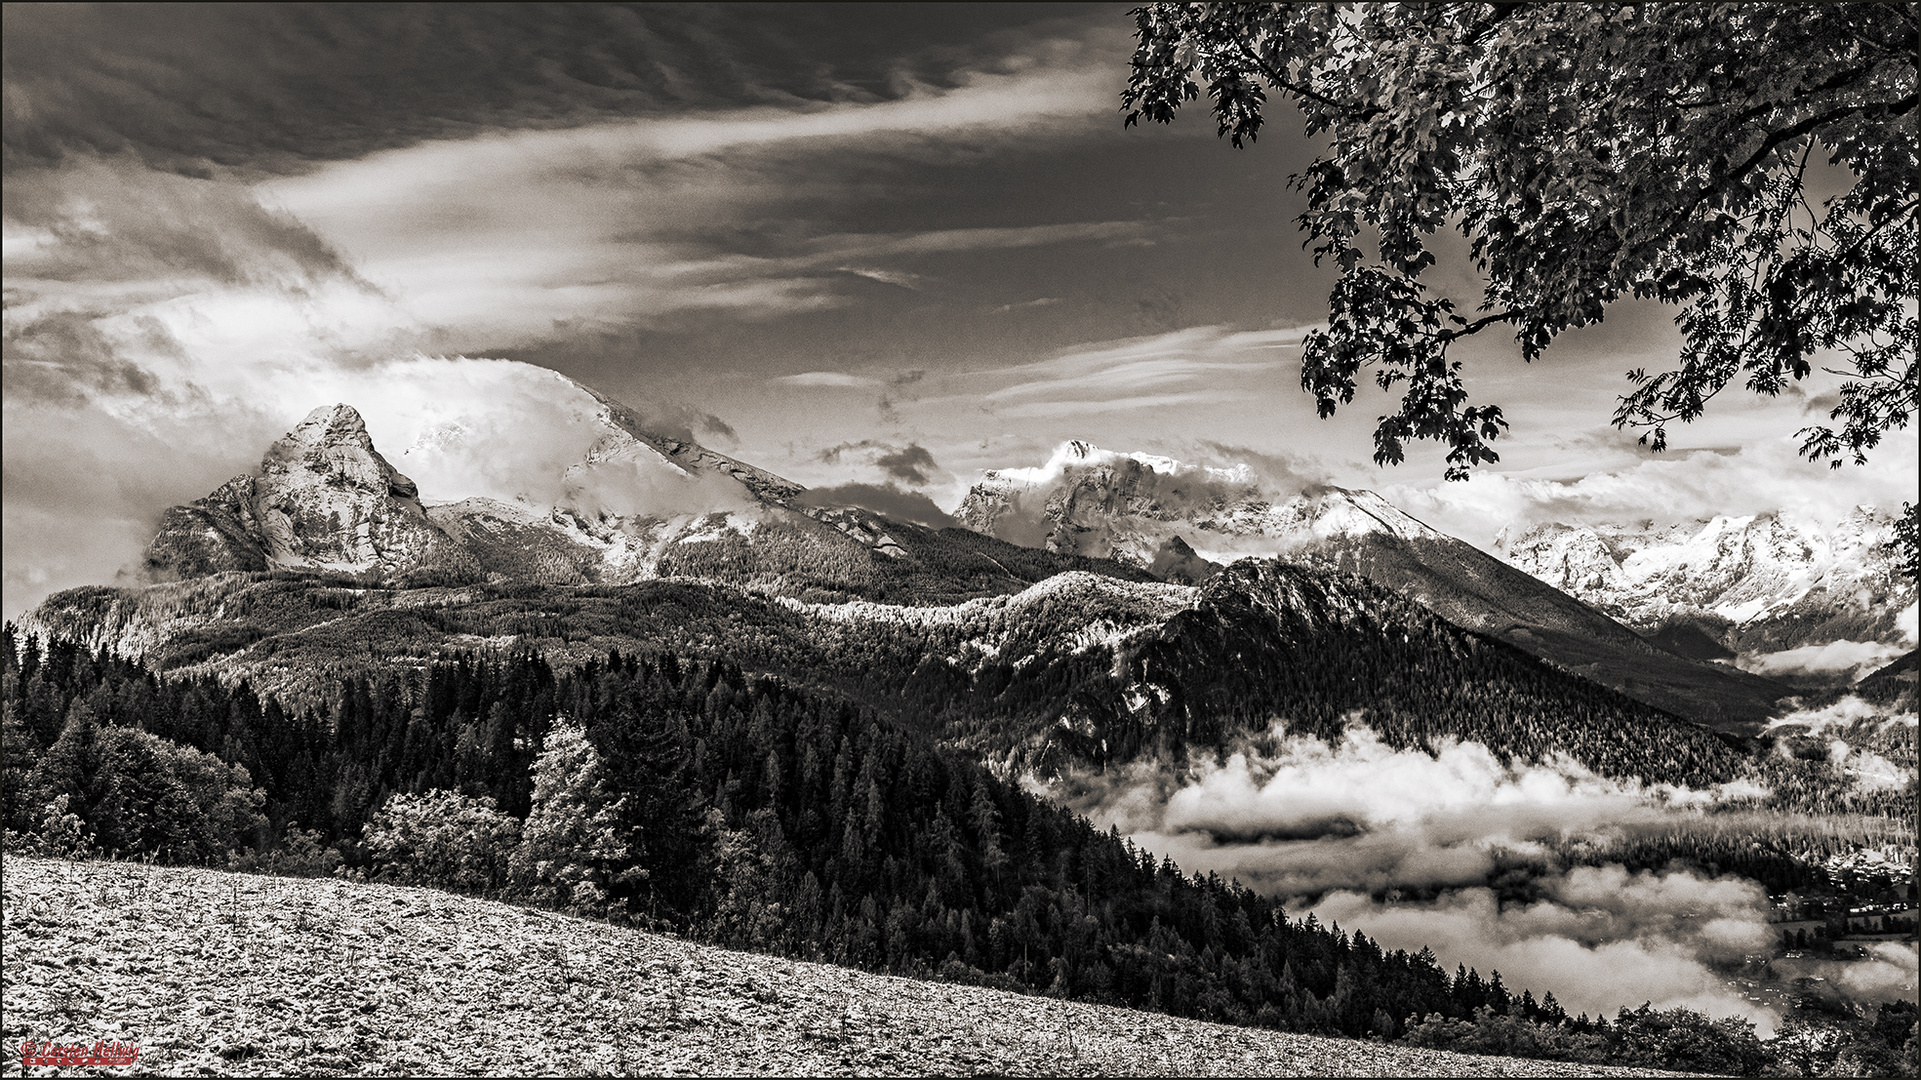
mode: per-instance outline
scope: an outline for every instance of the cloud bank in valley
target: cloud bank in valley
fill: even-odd
[[[1456,889],[1427,904],[1389,904],[1356,892],[1332,892],[1310,908],[1322,922],[1360,929],[1387,948],[1430,949],[1445,963],[1459,960],[1487,974],[1498,970],[1509,987],[1551,993],[1571,1012],[1607,1015],[1648,1002],[1658,1009],[1685,1007],[1716,1017],[1741,1016],[1754,1021],[1763,1037],[1771,1036],[1778,1014],[1741,996],[1710,966],[1765,952],[1773,946],[1765,896],[1758,885],[1732,878],[1707,879],[1686,871],[1629,873],[1618,866],[1578,868],[1540,880],[1541,900],[1503,907],[1488,887]]]
[[[1184,772],[1170,772],[1157,762],[1140,763],[1113,780],[1069,779],[1060,794],[1065,801],[1187,865],[1218,870],[1272,896],[1314,895],[1339,888],[1378,891],[1412,887],[1449,887],[1484,883],[1506,855],[1539,855],[1538,839],[1657,824],[1668,811],[1765,796],[1765,789],[1740,779],[1707,791],[1602,777],[1560,754],[1541,762],[1503,762],[1488,747],[1472,742],[1443,742],[1432,756],[1418,748],[1390,748],[1366,727],[1354,726],[1335,744],[1277,729],[1219,761],[1203,759]]]
[[[1732,662],[1743,670],[1768,677],[1789,676],[1831,677],[1845,684],[1853,684],[1915,648],[1913,636],[1906,626],[1899,626],[1906,640],[1898,644],[1841,640],[1767,653],[1743,653]]]
[[[1770,1029],[1776,1015],[1731,991],[1712,966],[1766,950],[1772,941],[1765,895],[1755,883],[1685,872],[1631,873],[1619,866],[1563,868],[1547,843],[1660,829],[1675,814],[1767,794],[1743,780],[1702,790],[1605,778],[1564,757],[1505,763],[1479,743],[1446,742],[1433,753],[1388,747],[1366,728],[1352,727],[1334,744],[1277,730],[1220,760],[1200,761],[1179,774],[1145,763],[1113,782],[1069,777],[1055,793],[1102,825],[1115,825],[1148,850],[1172,857],[1186,871],[1215,871],[1349,929],[1360,929],[1392,949],[1431,947],[1447,968],[1461,962],[1539,995],[1551,989],[1569,1010],[1608,1014],[1652,1000],[1660,1007],[1683,1005],[1717,1016],[1743,1015]]]

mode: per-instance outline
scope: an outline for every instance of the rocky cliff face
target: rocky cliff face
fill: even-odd
[[[237,477],[194,504],[169,510],[147,552],[147,564],[158,573],[195,576],[227,570],[314,569],[354,573],[371,571],[388,578],[421,571],[470,576],[476,568],[470,555],[430,520],[413,482],[393,468],[374,447],[361,416],[349,405],[319,408],[269,448],[257,473]]]
[[[1885,545],[1892,535],[1893,516],[1871,507],[1859,507],[1833,526],[1788,514],[1729,517],[1671,525],[1541,525],[1499,540],[1497,550],[1509,563],[1641,631],[1654,634],[1706,636],[1732,653],[1775,651],[1842,640],[1912,645],[1914,611],[1915,585],[1899,573]]]

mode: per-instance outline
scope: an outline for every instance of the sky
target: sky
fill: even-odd
[[[1124,5],[7,6],[4,48],[4,616],[11,618],[57,589],[107,582],[136,562],[159,514],[256,465],[267,444],[319,404],[354,403],[390,457],[420,435],[389,415],[492,415],[509,455],[527,381],[491,359],[550,368],[664,418],[712,447],[811,486],[894,484],[951,509],[983,469],[1038,465],[1066,438],[1208,464],[1265,463],[1263,475],[1371,488],[1432,524],[1485,547],[1503,525],[1540,520],[1667,520],[1792,508],[1826,514],[1914,497],[1915,435],[1892,436],[1867,469],[1800,462],[1792,433],[1821,417],[1827,387],[1813,383],[1772,400],[1726,396],[1657,458],[1608,423],[1628,368],[1666,366],[1679,349],[1670,309],[1623,303],[1528,366],[1512,342],[1483,334],[1465,345],[1470,390],[1509,414],[1501,461],[1464,484],[1442,482],[1442,450],[1423,443],[1397,468],[1372,464],[1370,432],[1388,399],[1366,395],[1324,422],[1299,387],[1300,338],[1324,313],[1331,274],[1313,265],[1294,223],[1304,204],[1288,183],[1318,152],[1290,108],[1273,109],[1263,140],[1236,152],[1198,109],[1168,127],[1122,128],[1132,26]],[[1432,277],[1472,297],[1476,282],[1456,237]]]

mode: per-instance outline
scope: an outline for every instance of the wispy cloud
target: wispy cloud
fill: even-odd
[[[1200,404],[1231,400],[1236,393],[1226,385],[1247,377],[1271,378],[1270,371],[1295,356],[1307,328],[1247,331],[1204,325],[1156,335],[1087,344],[1071,348],[1045,360],[969,373],[968,382],[990,386],[975,396],[978,403],[1000,417],[1034,418]]]
[[[777,385],[800,387],[856,388],[865,389],[883,386],[882,380],[840,372],[812,371],[776,378],[770,381]]]
[[[926,280],[923,276],[904,271],[850,266],[843,266],[836,268],[842,272],[912,291],[919,291]]]
[[[1003,313],[1019,310],[1036,308],[1054,305],[1062,302],[1062,298],[1056,297],[1042,297],[1024,301],[1000,305],[995,310]]]
[[[1102,413],[1146,410],[1229,402],[1239,396],[1232,392],[1220,390],[1200,390],[1175,393],[1151,394],[1112,398],[1034,402],[993,410],[995,415],[1007,418],[1065,418]]]
[[[1786,510],[1830,525],[1861,503],[1892,509],[1913,498],[1917,480],[1917,437],[1914,431],[1889,432],[1870,467],[1845,466],[1838,470],[1800,458],[1794,436],[1759,438],[1734,451],[1698,450],[1597,471],[1570,480],[1481,472],[1463,482],[1426,487],[1386,484],[1379,491],[1403,509],[1442,530],[1489,550],[1504,527],[1516,534],[1531,525],[1544,523],[1585,524],[1688,521],[1720,515],[1741,516]]]
[[[896,482],[923,488],[935,479],[947,476],[929,450],[917,443],[902,445],[878,440],[868,439],[831,446],[819,452],[817,460],[830,464],[840,464],[844,458],[851,455],[862,459],[885,475],[890,483]]]

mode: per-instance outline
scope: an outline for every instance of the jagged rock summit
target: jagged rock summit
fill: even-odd
[[[147,551],[146,564],[154,580],[192,578],[231,571],[289,570],[358,575],[364,583],[404,587],[492,582],[558,586],[631,584],[662,577],[725,581],[797,596],[978,595],[1017,590],[1053,569],[1077,565],[1076,559],[1028,560],[1016,571],[982,551],[978,537],[892,522],[862,508],[808,495],[803,486],[700,445],[667,413],[650,424],[638,410],[549,372],[559,389],[537,379],[524,424],[460,416],[427,428],[406,451],[431,485],[451,489],[452,501],[436,501],[378,452],[359,412],[344,404],[318,409],[270,447],[257,470],[228,482],[202,500],[167,511]],[[1148,576],[1131,568],[1111,567],[1129,579]]]
[[[203,499],[167,510],[145,556],[148,567],[158,574],[189,577],[231,570],[316,569],[398,576],[424,569],[455,573],[473,572],[472,558],[429,519],[414,482],[395,469],[376,450],[361,415],[347,404],[318,408],[268,449],[257,472],[234,478]]]
[[[1206,575],[1204,564],[1224,565],[1246,555],[1273,556],[1324,543],[1377,534],[1405,541],[1442,540],[1446,537],[1370,491],[1316,484],[1292,499],[1272,500],[1246,465],[1196,466],[1158,455],[1116,452],[1075,439],[1061,444],[1043,466],[992,470],[970,489],[954,517],[976,531],[1066,554],[1111,558],[1139,566],[1184,565],[1184,573]],[[1190,554],[1201,561],[1187,565]]]
[[[1912,646],[1916,597],[1914,583],[1899,572],[1889,546],[1895,518],[1885,510],[1861,505],[1831,524],[1793,513],[1772,513],[1661,525],[1541,525],[1496,539],[1496,550],[1512,564],[1646,634],[1674,637],[1686,632],[1723,655],[1781,650],[1845,640]]]

